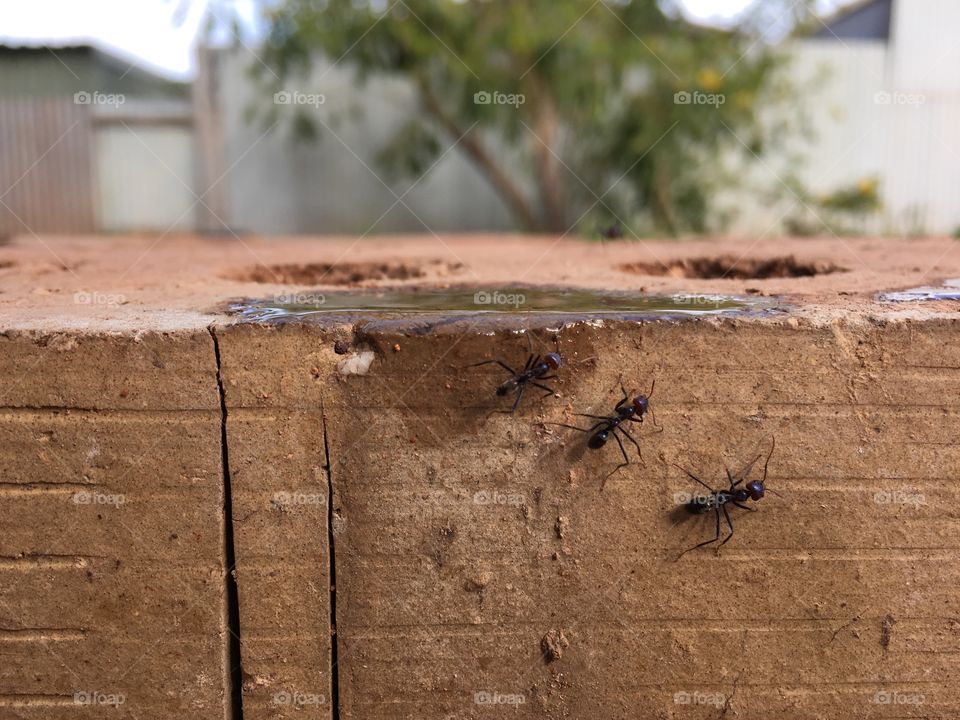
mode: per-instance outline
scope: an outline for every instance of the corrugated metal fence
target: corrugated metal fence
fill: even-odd
[[[75,103],[73,97],[24,98],[0,98],[0,234],[9,235],[27,233],[83,233],[96,231],[96,193],[93,130],[89,105]]]

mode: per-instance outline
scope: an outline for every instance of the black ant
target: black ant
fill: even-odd
[[[577,416],[590,418],[598,421],[588,429],[561,423],[548,423],[591,434],[587,444],[590,449],[601,449],[612,436],[616,439],[625,461],[620,464],[603,479],[601,486],[602,491],[608,478],[622,468],[630,464],[629,457],[617,430],[635,446],[642,463],[644,462],[640,445],[622,424],[629,422],[643,423],[643,419],[647,412],[653,413],[649,402],[655,387],[655,379],[648,394],[635,396],[632,401],[622,384],[623,397],[615,406],[614,413],[608,416],[601,416],[577,413]],[[657,425],[654,417],[654,425]]]
[[[730,485],[727,490],[715,490],[694,474],[678,465],[671,463],[709,491],[709,495],[696,495],[686,502],[683,507],[689,514],[701,515],[713,510],[716,521],[716,533],[714,538],[700,543],[684,551],[677,559],[687,553],[700,547],[717,542],[720,538],[720,516],[722,512],[730,531],[718,548],[723,546],[733,537],[734,529],[726,504],[731,504],[752,512],[757,509],[743,504],[749,500],[756,502],[763,498],[767,489],[765,487],[769,462],[776,446],[774,438],[764,466],[763,479],[746,482],[742,487],[738,487],[747,477],[755,464],[762,456],[761,454],[754,458],[742,471],[735,476],[725,467],[726,474]]]
[[[622,239],[624,236],[623,230],[619,223],[615,222],[612,224],[600,227],[599,232],[600,238],[603,240],[611,240]]]
[[[516,371],[501,360],[490,360],[474,364],[468,367],[474,367],[490,364],[497,364],[513,376],[501,384],[496,390],[496,395],[502,397],[516,392],[516,398],[511,409],[496,412],[511,413],[515,412],[520,403],[527,385],[531,384],[544,391],[544,396],[554,394],[555,390],[536,381],[557,379],[555,375],[547,374],[560,368],[563,358],[557,353],[550,352],[542,357],[531,354],[520,372]]]

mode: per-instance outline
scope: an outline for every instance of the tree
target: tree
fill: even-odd
[[[375,74],[407,77],[417,89],[420,112],[378,152],[382,166],[395,172],[422,173],[443,149],[455,142],[496,190],[523,230],[561,233],[606,224],[674,232],[705,230],[710,213],[711,183],[727,182],[720,160],[734,153],[762,153],[768,130],[757,111],[779,86],[775,80],[781,54],[744,24],[734,30],[700,27],[685,21],[674,3],[653,0],[300,0],[283,0],[269,14],[269,32],[263,55],[276,87],[309,69],[320,53],[354,67],[361,81]]]

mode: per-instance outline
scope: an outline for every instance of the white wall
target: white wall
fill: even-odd
[[[222,118],[225,126],[226,166],[235,165],[228,178],[231,221],[234,227],[264,233],[369,233],[375,226],[375,232],[430,232],[513,228],[509,213],[487,183],[457,149],[451,151],[405,195],[416,179],[405,178],[393,181],[383,175],[375,160],[376,152],[413,111],[414,94],[406,81],[379,79],[360,85],[346,67],[317,66],[310,80],[291,84],[289,90],[324,96],[323,105],[302,107],[316,122],[322,138],[313,144],[293,143],[289,123],[291,107],[281,107],[283,120],[275,131],[267,133],[263,121],[249,122],[249,109],[262,115],[273,107],[273,95],[260,92],[249,78],[249,53],[222,55],[219,77]],[[454,143],[444,136],[440,144],[444,151]]]
[[[960,30],[960,3],[955,0],[899,0],[894,6],[891,50],[893,58],[892,82],[895,86],[935,95],[956,95],[960,90],[960,42],[957,37]]]
[[[797,200],[784,189],[785,201],[775,206],[758,200],[757,187],[779,187],[790,170],[796,173],[813,196],[827,194],[872,175],[879,178],[883,209],[864,230],[892,234],[919,232],[951,233],[960,227],[960,93],[949,86],[960,81],[960,64],[951,73],[936,65],[945,52],[946,37],[924,44],[912,35],[920,31],[912,28],[909,42],[902,30],[900,45],[866,40],[806,39],[792,47],[791,77],[805,91],[802,110],[810,120],[812,132],[809,140],[783,138],[760,163],[754,163],[747,171],[751,188],[747,193],[735,193],[733,203],[742,210],[735,229],[744,232],[759,233],[769,231]],[[930,30],[938,17],[921,15],[919,19],[901,8],[896,22]],[[800,163],[793,160],[795,153],[804,158]],[[932,0],[920,0],[920,4],[937,4]]]
[[[100,229],[107,232],[148,231],[161,233],[192,230],[195,226],[195,171],[193,151],[193,136],[188,106],[170,108],[159,106],[155,103],[129,100],[118,109],[101,113],[94,125],[94,138],[96,153]]]

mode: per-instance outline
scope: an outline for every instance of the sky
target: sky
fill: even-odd
[[[192,75],[194,43],[203,26],[207,9],[215,16],[225,15],[228,1],[242,17],[252,23],[255,16],[255,0],[0,0],[0,42],[10,44],[32,44],[44,40],[75,41],[94,41],[123,57],[174,78],[187,79]],[[733,18],[751,4],[752,0],[682,0],[691,17],[703,20],[719,20]],[[839,0],[824,0],[835,4]]]

